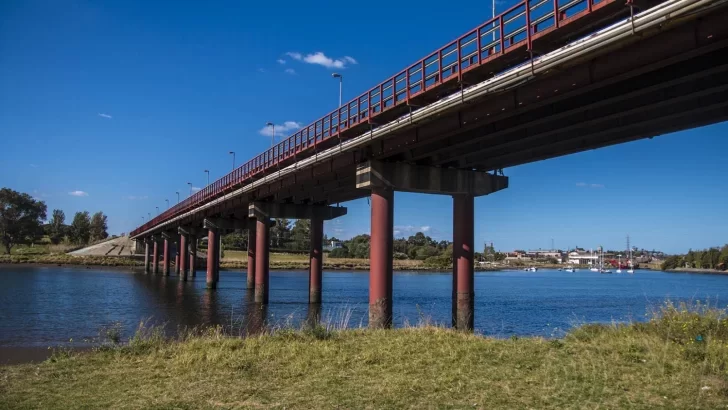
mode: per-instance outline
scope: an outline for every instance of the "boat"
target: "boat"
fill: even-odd
[[[566,268],[565,267],[564,271],[569,272],[575,272],[575,269],[572,267],[570,266]]]
[[[534,272],[538,271],[538,268],[536,267],[531,267],[527,269],[529,270],[528,271]]]
[[[599,273],[604,274],[612,274],[611,270],[607,269],[604,269],[603,262],[603,249],[600,245],[599,250],[599,270],[598,268]]]
[[[621,255],[622,254],[618,255],[618,264],[617,268],[616,273],[622,273],[621,268]]]
[[[599,272],[599,269],[593,265],[592,264],[592,268],[590,268],[590,271],[595,272]],[[590,254],[593,258],[594,255],[594,251],[593,253],[590,249]],[[590,261],[593,262],[593,259]]]

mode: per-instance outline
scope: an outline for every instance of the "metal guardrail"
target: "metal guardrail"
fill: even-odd
[[[464,73],[505,54],[510,50],[525,44],[530,51],[534,35],[550,28],[559,29],[561,20],[581,18],[591,13],[593,6],[615,0],[573,0],[566,2],[555,0],[524,0],[444,46],[316,121],[303,128],[271,148],[260,154],[221,178],[132,231],[129,236],[134,236],[226,193],[241,185],[264,175],[267,170],[278,167],[284,160],[304,158],[314,155],[319,144],[330,139],[341,138],[341,133],[357,125],[364,124],[372,125],[375,118],[394,107],[408,104],[410,100],[455,78],[461,80]]]

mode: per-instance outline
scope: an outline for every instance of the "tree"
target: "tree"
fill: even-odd
[[[42,201],[36,201],[30,195],[12,190],[8,188],[2,188],[0,191],[0,239],[8,255],[12,247],[17,244],[30,242],[39,237],[42,233],[42,223],[46,216],[47,209],[46,204]]]
[[[722,247],[720,257],[720,263],[724,266],[721,268],[725,269],[723,270],[728,269],[728,244],[727,244]]]
[[[51,243],[56,244],[60,243],[66,233],[65,224],[65,215],[63,211],[58,209],[54,209],[52,213],[52,217],[49,224],[49,236]]]
[[[84,244],[88,243],[91,235],[91,219],[88,211],[81,212],[76,212],[72,223],[69,231],[69,236],[72,242],[78,244]]]
[[[289,239],[290,235],[290,221],[285,218],[276,218],[274,226],[270,228],[270,234],[271,240],[273,247],[278,249],[282,248]]]
[[[292,248],[296,250],[308,250],[310,246],[310,220],[306,219],[299,219],[293,224],[293,228],[291,230]]]
[[[108,238],[107,225],[107,216],[101,212],[97,212],[91,217],[90,226],[90,236],[92,241],[96,241]]]

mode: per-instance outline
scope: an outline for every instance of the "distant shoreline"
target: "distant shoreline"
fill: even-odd
[[[690,268],[689,268],[682,268],[678,269],[669,269],[664,272],[679,273],[694,273],[715,274],[719,274],[728,275],[728,271],[724,271],[715,269]]]

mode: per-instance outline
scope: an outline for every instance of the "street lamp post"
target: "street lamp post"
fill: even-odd
[[[148,217],[150,221],[151,219],[151,213],[148,212]]]
[[[178,191],[175,192],[177,196],[177,203],[179,203],[180,199],[180,198],[179,194],[180,195]]]
[[[191,182],[187,182],[188,186],[189,184],[190,190],[190,197],[192,194],[192,184]]]
[[[204,170],[204,171],[207,175],[207,185],[205,186],[209,186],[209,170]]]
[[[231,154],[233,158],[232,168],[234,171],[235,167],[235,152],[233,151],[229,151],[229,154]]]
[[[142,221],[143,225],[145,220],[144,216],[141,216]]]
[[[268,122],[266,125],[272,128],[271,137],[271,147],[272,149],[275,139],[275,124],[271,122]]]
[[[165,201],[167,205],[167,209],[169,209],[169,200],[167,199],[165,199]]]
[[[338,73],[332,73],[332,77],[335,78],[339,78],[339,105],[337,106],[341,107],[342,105],[342,97],[343,79],[343,75]]]
[[[155,206],[157,213],[157,217],[159,214],[159,207],[157,206]]]

